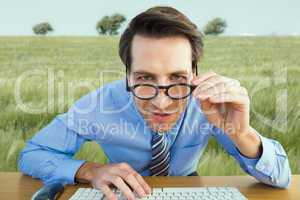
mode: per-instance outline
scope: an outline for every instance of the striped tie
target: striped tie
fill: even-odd
[[[152,159],[149,166],[150,174],[152,176],[168,176],[169,174],[169,169],[170,153],[167,149],[167,143],[165,138],[165,134],[161,134],[155,133],[152,138],[151,144],[152,146]]]

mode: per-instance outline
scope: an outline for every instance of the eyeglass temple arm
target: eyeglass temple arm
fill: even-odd
[[[128,73],[128,69],[127,68],[129,67],[126,66],[126,75],[125,73],[126,79],[126,91],[128,91],[129,93],[130,89],[130,88],[128,84],[128,76],[127,78]]]

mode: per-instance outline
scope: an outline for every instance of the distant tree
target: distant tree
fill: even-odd
[[[120,14],[113,14],[115,15],[108,16],[104,16],[101,20],[97,22],[96,27],[96,29],[99,34],[108,35],[117,35],[118,33],[119,28],[121,27],[122,23],[126,21],[126,17]]]
[[[227,25],[226,21],[220,18],[215,18],[213,19],[207,23],[207,24],[204,28],[204,34],[207,35],[218,35],[224,32],[226,27],[227,27]]]
[[[99,34],[101,34],[105,35],[109,32],[107,31],[110,30],[112,25],[111,20],[109,16],[105,16],[99,21],[98,22],[96,26],[96,29]]]
[[[44,35],[49,34],[47,33],[54,30],[50,24],[51,23],[45,22],[41,22],[43,23],[40,23],[34,26],[33,28],[33,32],[37,35]]]

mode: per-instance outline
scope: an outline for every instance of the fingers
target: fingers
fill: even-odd
[[[240,82],[238,80],[232,79],[226,77],[220,76],[212,76],[205,81],[199,84],[197,88],[195,89],[193,93],[197,93],[201,91],[205,91],[209,89],[215,89],[216,87],[220,87],[221,89],[222,85],[225,89],[225,87],[234,86],[238,87],[240,86]]]
[[[126,198],[126,199],[133,200],[135,199],[135,196],[131,189],[129,187],[123,180],[120,176],[112,175],[109,176],[108,175],[105,181],[106,182],[100,181],[99,181],[95,184],[93,184],[94,187],[100,189],[108,200],[116,200],[118,199],[115,193],[111,190],[110,185],[112,184],[122,192]]]
[[[109,186],[113,185],[120,190],[127,199],[132,200],[136,198],[136,194],[141,198],[145,197],[151,193],[151,189],[141,176],[132,168],[126,163],[120,163],[118,164],[109,164],[97,169],[97,172],[91,182],[94,187],[100,189],[109,200],[118,199],[115,193],[111,190]]]
[[[244,95],[238,93],[226,92],[222,92],[217,94],[211,95],[208,97],[210,101],[210,102],[215,103],[223,103],[230,102],[238,104],[244,104],[249,102],[249,98]]]
[[[128,200],[134,200],[135,198],[135,197],[133,193],[129,187],[125,183],[121,177],[117,176],[112,176],[111,175],[110,180],[117,188],[121,190],[121,191]]]
[[[139,173],[136,172],[131,166],[126,163],[122,163],[125,165],[123,165],[123,169],[128,170],[131,174],[135,178],[142,188],[147,194],[150,194],[151,193],[151,189],[150,187]]]
[[[145,197],[146,195],[146,193],[144,189],[133,174],[134,173],[123,173],[122,177],[126,182],[127,183],[128,183],[133,190],[137,193],[139,197]]]
[[[244,103],[248,98],[248,94],[246,89],[240,86],[240,82],[238,80],[232,79],[210,72],[210,73],[205,74],[201,77],[194,81],[194,83],[198,83],[198,84],[197,88],[193,91],[193,95],[197,98],[201,100],[202,102],[207,99],[209,99],[211,103],[223,103],[227,102],[240,103]]]
[[[247,93],[245,93],[245,89],[239,86],[233,85],[221,84],[217,84],[215,87],[211,87],[205,90],[204,91],[200,89],[196,91],[195,90],[194,96],[200,99],[200,100],[204,100],[208,98],[222,93],[226,93],[234,95],[242,95],[247,96]]]
[[[137,181],[140,183],[146,192],[147,194],[151,194],[151,190],[150,186],[149,186],[141,175],[137,173],[136,176]]]
[[[117,197],[112,191],[109,187],[108,185],[104,184],[100,186],[99,187],[99,188],[103,193],[108,200],[117,200]]]
[[[149,194],[151,193],[151,189],[148,185],[139,174],[126,163],[119,163],[114,169],[114,174],[115,174],[122,178],[122,180],[126,182],[137,194],[140,197],[146,197],[148,193]]]
[[[192,82],[194,85],[197,85],[213,76],[214,76],[218,75],[214,72],[210,71],[210,72],[205,73],[194,78]]]
[[[121,163],[120,165],[122,169],[123,170],[118,172],[121,174],[119,174],[131,187],[140,197],[145,197],[146,195],[151,193],[151,189],[149,186],[139,174],[127,164],[125,163]]]
[[[233,79],[218,75],[215,75],[210,77],[204,81],[198,84],[196,89],[193,92],[194,94],[198,93],[202,91],[205,91],[209,89],[214,89],[217,87],[221,88],[223,85],[223,87],[234,86],[238,87],[240,86],[240,82],[237,80]]]

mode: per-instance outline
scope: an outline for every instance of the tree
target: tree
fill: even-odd
[[[204,34],[207,35],[218,35],[224,32],[226,27],[227,27],[227,25],[226,21],[220,18],[215,18],[213,19],[207,23],[207,24],[204,28]]]
[[[45,22],[41,22],[43,23],[40,23],[34,26],[33,28],[33,32],[37,35],[45,35],[49,32],[54,30],[50,24],[51,23]]]
[[[97,22],[96,27],[96,29],[99,34],[107,35],[117,35],[118,33],[119,28],[121,27],[122,23],[126,21],[126,19],[123,15],[119,14],[113,14],[115,15],[108,16],[104,16],[101,20]]]

